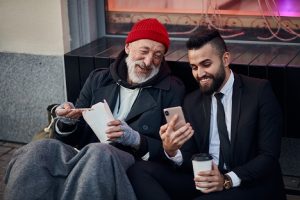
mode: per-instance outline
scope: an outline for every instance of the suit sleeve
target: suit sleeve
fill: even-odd
[[[192,170],[192,164],[191,159],[193,155],[200,152],[200,149],[197,147],[195,134],[199,134],[196,132],[198,131],[194,129],[195,132],[193,136],[187,141],[183,145],[180,150],[181,150],[182,155],[183,159],[183,163],[182,163],[181,167],[186,170]],[[183,105],[183,109],[185,117],[187,122],[193,123],[194,121],[193,117],[190,115],[192,114],[191,109],[192,111],[195,106],[193,102],[192,104],[191,101],[187,98],[185,98]]]
[[[244,164],[233,169],[233,170],[242,181],[249,181],[256,180],[265,176],[269,174],[271,170],[274,166],[278,165],[278,161],[280,152],[281,137],[282,129],[282,119],[281,110],[269,82],[265,82],[259,91],[258,96],[257,116],[253,116],[257,118],[256,131],[252,136],[257,142],[255,143],[257,147],[252,147],[252,153],[257,155]]]

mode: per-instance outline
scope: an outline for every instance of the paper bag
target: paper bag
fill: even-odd
[[[114,120],[114,118],[108,105],[106,101],[104,99],[104,102],[100,102],[96,104],[91,107],[93,109],[85,111],[81,114],[83,114],[84,121],[85,120],[94,132],[100,141],[100,142],[105,143],[109,143],[107,136],[105,132],[107,129],[108,128],[107,123],[113,120]]]

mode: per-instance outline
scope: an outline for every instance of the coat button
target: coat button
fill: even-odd
[[[142,126],[143,130],[148,130],[149,127],[146,125],[144,125]]]

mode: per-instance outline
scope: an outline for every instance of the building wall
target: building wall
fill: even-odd
[[[0,17],[1,21],[0,32],[0,51],[35,54],[42,55],[63,55],[65,51],[67,51],[69,47],[68,34],[64,25],[63,20],[65,20],[67,15],[67,5],[65,0],[53,0],[49,1],[45,0],[28,0],[24,1],[16,0],[0,0]]]
[[[0,30],[0,92],[1,96],[0,101],[0,140],[3,140],[28,143],[27,142],[31,141],[32,136],[47,125],[47,115],[46,108],[49,104],[62,102],[66,100],[64,66],[64,53],[70,51],[70,43],[67,0],[28,0],[24,1],[16,0],[0,0],[0,19],[1,23]]]

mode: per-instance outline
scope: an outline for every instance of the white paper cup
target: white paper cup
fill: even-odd
[[[193,167],[194,177],[196,177],[199,172],[202,171],[207,171],[212,170],[212,156],[210,154],[206,153],[201,153],[193,155],[192,159],[192,163]],[[207,188],[196,187],[196,189],[202,191],[206,189]]]

